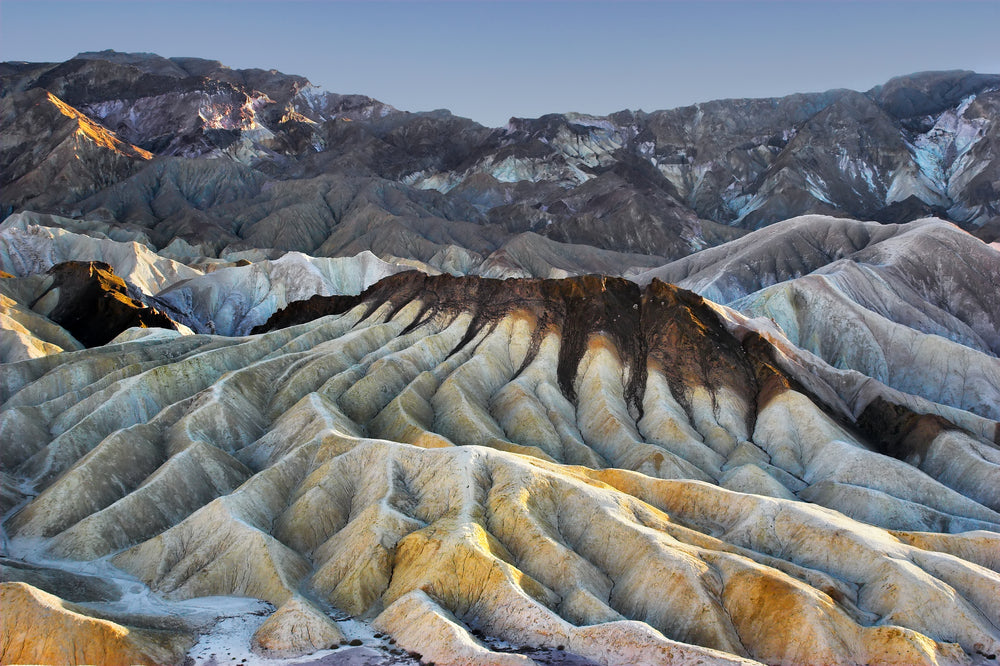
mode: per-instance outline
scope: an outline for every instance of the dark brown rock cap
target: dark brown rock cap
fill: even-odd
[[[32,305],[34,309],[43,299],[55,297],[56,302],[47,313],[48,317],[68,330],[75,338],[88,347],[100,346],[109,342],[126,329],[133,327],[157,327],[178,330],[177,323],[164,313],[149,306],[133,294],[139,290],[130,288],[123,279],[115,274],[111,266],[102,262],[69,261],[55,265],[47,273],[53,279]]]

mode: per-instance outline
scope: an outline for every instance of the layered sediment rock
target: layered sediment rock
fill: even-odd
[[[132,627],[95,617],[82,608],[24,583],[5,583],[0,583],[0,604],[4,608],[0,620],[0,633],[3,637],[0,658],[4,664],[100,664],[110,666],[128,666],[134,664],[154,665],[180,662],[193,641],[192,636],[181,633]]]
[[[1000,542],[1000,450],[987,437],[941,415],[925,416],[887,400],[870,403],[859,419],[836,374],[771,331],[755,332],[746,320],[687,291],[656,281],[645,288],[611,278],[503,281],[410,273],[393,274],[357,296],[321,300],[277,314],[268,332],[244,338],[169,335],[8,365],[0,415],[0,435],[19,444],[3,451],[3,466],[36,495],[4,524],[12,539],[41,538],[49,556],[86,559],[105,557],[170,599],[233,594],[260,597],[280,608],[258,633],[258,649],[306,650],[335,634],[305,595],[369,621],[404,647],[438,663],[529,663],[530,656],[500,653],[486,637],[573,654],[603,664],[718,663],[960,664],[1000,651],[1000,574],[993,554]],[[301,611],[310,618],[305,636],[284,620]]]
[[[897,78],[865,93],[841,90],[761,100],[721,100],[668,111],[549,115],[490,129],[443,111],[408,114],[364,96],[324,93],[300,77],[262,70],[232,70],[215,61],[108,52],[81,54],[67,62],[0,64],[0,213],[16,213],[0,225],[0,489],[4,663],[179,663],[192,640],[181,607],[207,621],[236,606],[246,634],[202,623],[199,630],[243,636],[246,656],[295,657],[329,649],[358,631],[388,633],[386,656],[451,664],[983,664],[1000,655],[1000,300],[1000,254],[962,229],[992,241],[998,232],[998,77],[958,71]],[[218,597],[253,596],[275,608],[267,621]]]
[[[817,355],[834,367],[859,373],[906,394],[997,420],[1000,415],[1000,337],[1000,253],[952,224],[931,218],[902,225],[887,225],[821,216],[805,216],[776,224],[735,241],[633,276],[642,285],[655,278],[671,281],[748,315],[773,322],[793,344]]]
[[[57,216],[20,213],[9,217],[0,224],[0,268],[16,276],[23,277],[46,272],[55,265],[69,261],[96,261],[110,265],[117,276],[152,296],[174,283],[201,275],[202,271],[157,254],[150,249],[151,241],[140,231],[117,233],[106,225],[83,222]],[[112,233],[117,238],[110,238],[104,232]]]
[[[344,637],[335,623],[313,604],[301,597],[294,597],[279,608],[255,633],[251,641],[251,649],[265,657],[272,658],[300,657],[320,650],[338,645]]]

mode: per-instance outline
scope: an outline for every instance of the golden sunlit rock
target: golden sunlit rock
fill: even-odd
[[[175,632],[159,631],[126,626],[89,615],[86,610],[24,583],[0,583],[0,634],[3,638],[0,644],[0,662],[7,664],[101,664],[105,666],[128,666],[134,664],[154,665],[179,662],[194,640],[188,635]]]
[[[335,646],[343,639],[343,635],[334,623],[325,614],[304,598],[296,596],[285,603],[256,631],[251,640],[251,646],[254,651],[268,658],[281,658],[298,657],[312,653],[318,650]]]

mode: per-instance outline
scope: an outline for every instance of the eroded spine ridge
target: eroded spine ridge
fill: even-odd
[[[356,297],[315,298],[272,317],[271,330],[248,337],[173,336],[151,345],[141,340],[14,364],[0,417],[5,472],[30,492],[3,500],[22,507],[3,524],[12,539],[43,538],[49,556],[89,560],[106,556],[168,598],[182,599],[217,594],[253,595],[283,608],[257,642],[283,652],[291,635],[280,618],[307,615],[323,635],[336,635],[310,600],[371,619],[405,646],[441,663],[514,663],[475,637],[472,628],[513,643],[564,649],[603,664],[713,661],[720,663],[963,663],[1000,650],[1000,564],[995,556],[1000,530],[1000,454],[990,441],[940,416],[922,417],[882,401],[858,420],[818,396],[837,394],[793,362],[792,350],[693,293],[655,280],[643,289],[625,280],[588,276],[562,280],[495,280],[402,273],[388,277]],[[893,415],[894,426],[879,439],[879,412]]]

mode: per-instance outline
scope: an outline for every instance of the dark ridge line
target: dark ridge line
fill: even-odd
[[[933,414],[924,414],[916,412],[907,406],[896,403],[881,396],[876,396],[865,408],[857,419],[856,426],[874,446],[878,453],[906,462],[918,468],[923,461],[934,439],[943,432],[954,431],[977,437],[943,417]],[[994,444],[1000,444],[999,433],[994,439]]]
[[[404,271],[384,278],[356,296],[319,296],[291,303],[252,331],[260,333],[306,322],[331,314],[342,314],[359,305],[366,305],[365,318],[388,302],[392,315],[416,299],[423,304],[417,317],[404,331],[410,333],[439,315],[455,317],[464,312],[473,316],[468,328],[448,357],[469,344],[481,331],[513,313],[523,312],[536,319],[528,353],[515,375],[520,374],[536,356],[544,336],[553,328],[562,334],[557,365],[557,378],[560,391],[573,405],[578,401],[574,385],[581,362],[595,334],[607,334],[624,368],[624,397],[630,413],[641,421],[649,364],[654,362],[690,419],[693,412],[689,390],[702,386],[711,393],[714,411],[718,410],[715,393],[723,387],[747,397],[751,407],[746,416],[747,433],[754,432],[758,413],[787,389],[804,394],[837,424],[864,440],[871,438],[871,426],[861,417],[858,422],[842,415],[780,367],[777,349],[757,332],[749,331],[738,337],[729,331],[721,317],[701,295],[655,279],[644,288],[624,278],[593,275],[556,279],[517,278],[504,280],[474,276],[427,275],[418,271]],[[949,428],[962,429],[941,417]],[[885,443],[886,451],[897,445]],[[1000,428],[994,440],[1000,442]]]
[[[471,276],[459,277],[448,275],[429,276],[412,270],[385,278],[356,296],[315,297],[290,304],[252,332],[259,333],[309,321],[326,315],[343,313],[364,303],[367,316],[388,302],[394,314],[403,304],[418,300],[424,303],[416,319],[403,330],[409,333],[439,314],[470,313],[473,318],[467,330],[449,356],[470,343],[481,331],[513,312],[523,311],[535,319],[529,351],[516,374],[521,373],[536,356],[544,335],[555,327],[562,335],[557,365],[557,378],[560,389],[570,402],[576,402],[575,381],[579,365],[595,333],[608,335],[626,372],[624,394],[628,409],[642,419],[648,359],[666,356],[653,352],[660,342],[656,330],[671,323],[693,330],[682,334],[694,341],[702,330],[714,330],[714,342],[687,361],[686,379],[717,385],[722,375],[698,369],[701,357],[714,355],[714,347],[726,339],[732,349],[740,347],[700,297],[693,294],[679,298],[676,294],[689,293],[658,281],[643,289],[624,278],[590,275],[559,279],[517,279],[501,280]],[[683,398],[684,383],[668,370],[670,364],[661,362],[669,376],[673,376],[672,388]],[[650,310],[650,305],[661,301],[670,307]],[[744,368],[741,375],[747,376],[750,372]]]

